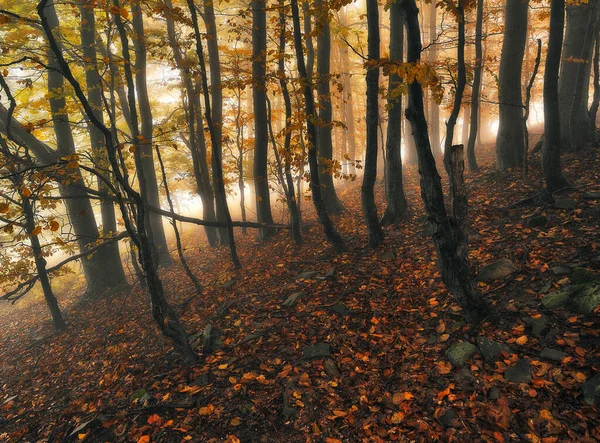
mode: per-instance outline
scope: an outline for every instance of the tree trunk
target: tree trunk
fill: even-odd
[[[267,49],[266,40],[266,0],[252,0],[252,82],[255,136],[254,141],[254,163],[253,168],[256,200],[257,218],[259,223],[273,224],[271,209],[267,158],[268,160],[268,142],[266,96],[266,53]],[[275,233],[272,228],[261,228],[259,232],[259,238],[263,241],[271,237]]]
[[[356,135],[354,111],[354,104],[352,88],[351,67],[350,62],[348,45],[344,42],[340,43],[341,66],[343,70],[342,74],[342,83],[343,89],[342,100],[345,100],[345,107],[344,120],[346,125],[345,132],[348,144],[347,159],[344,160],[347,164],[347,173],[354,176],[356,172],[355,162],[356,164]],[[340,21],[340,26],[348,26],[345,9],[341,8],[339,17]]]
[[[594,86],[594,92],[592,104],[589,111],[590,125],[594,135],[594,140],[597,141],[596,127],[597,115],[600,104],[600,26],[597,26],[596,33],[594,51],[593,68],[594,78],[593,82]]]
[[[565,0],[552,0],[550,15],[550,30],[545,67],[543,96],[544,94],[544,146],[542,154],[542,161],[546,187],[549,193],[570,185],[563,174],[560,161],[561,147],[561,116],[559,108],[559,92],[558,77],[561,58],[561,50],[564,30]]]
[[[386,160],[385,169],[386,191],[386,209],[381,222],[382,226],[395,223],[406,213],[407,205],[403,187],[403,175],[401,150],[402,134],[402,94],[399,89],[403,79],[395,72],[389,76],[387,105],[388,113],[388,119],[386,145]],[[404,12],[399,2],[394,2],[390,7],[390,63],[403,63],[404,29]]]
[[[522,68],[527,32],[527,13],[529,0],[507,0],[505,19],[504,39],[502,49],[498,83],[499,109],[499,126],[496,143],[496,157],[497,169],[502,170],[521,166],[523,158],[524,147],[522,87]]]
[[[193,168],[197,191],[202,201],[203,213],[203,219],[209,221],[216,221],[214,205],[214,196],[210,180],[206,158],[204,134],[202,125],[198,125],[197,114],[201,114],[200,104],[195,93],[192,76],[188,65],[183,56],[175,30],[175,24],[171,12],[165,14],[169,42],[172,49],[175,61],[180,73],[186,98],[184,105],[187,117],[189,129],[189,147],[192,158]],[[209,245],[213,247],[218,244],[217,229],[205,225],[205,231]],[[164,0],[165,6],[170,9],[172,8],[171,0]],[[200,154],[204,149],[204,156]]]
[[[317,126],[317,141],[320,172],[320,180],[323,197],[328,213],[333,214],[343,211],[343,207],[336,193],[333,178],[334,172],[333,167],[332,122],[332,106],[330,86],[330,74],[331,42],[329,18],[329,8],[323,0],[315,0],[315,26],[317,30],[317,90],[319,110],[319,122]]]
[[[291,0],[291,8],[293,20],[293,26],[294,42],[298,71],[305,101],[306,113],[308,156],[310,170],[312,198],[319,221],[323,227],[326,237],[337,253],[346,252],[346,247],[344,241],[335,228],[328,214],[322,198],[319,177],[319,173],[316,149],[316,130],[313,121],[315,115],[313,94],[306,68],[302,47],[302,37],[300,29],[300,20],[297,0]]]
[[[454,147],[449,155],[453,173],[451,179],[453,194],[453,218],[449,217],[445,208],[441,180],[436,167],[427,132],[427,124],[424,113],[422,86],[415,80],[409,87],[409,106],[405,114],[411,124],[419,158],[419,164],[421,179],[421,192],[426,212],[431,224],[433,238],[443,281],[462,308],[466,319],[476,325],[488,315],[489,308],[473,287],[472,277],[465,250],[461,249],[463,232],[461,232],[466,221],[466,197],[462,180],[462,146]],[[408,49],[407,60],[410,64],[420,62],[421,45],[417,7],[414,0],[402,0],[402,5],[406,12]]]
[[[432,97],[430,101],[430,107],[431,119],[430,123],[431,139],[431,148],[434,156],[437,157],[442,154],[440,140],[440,127],[439,106]],[[436,2],[432,1],[430,4],[429,23],[429,36],[431,44],[429,56],[429,62],[432,64],[437,62],[438,56],[437,25],[437,15]]]
[[[588,110],[589,79],[591,72],[591,59],[594,31],[598,15],[598,0],[590,0],[589,2],[566,5],[566,30],[564,34],[558,91],[560,119],[560,145],[562,150],[577,149],[581,146],[571,146],[571,134],[572,128],[575,135],[574,139],[576,143],[586,143],[590,125]],[[581,134],[581,138],[576,136]]]
[[[138,102],[141,127],[140,136],[143,137],[137,147],[140,151],[142,168],[146,177],[146,192],[149,204],[156,207],[161,207],[160,198],[156,173],[154,156],[152,148],[153,130],[153,120],[147,85],[146,43],[141,3],[137,0],[131,3],[132,23],[135,34],[133,38],[135,57],[134,67],[135,71],[135,89]],[[148,211],[148,221],[151,228],[151,237],[158,255],[158,262],[162,265],[168,265],[173,262],[169,252],[161,215]]]
[[[82,53],[86,64],[85,74],[86,78],[88,100],[94,109],[97,118],[103,122],[103,100],[101,84],[97,63],[94,4],[87,0],[79,6]],[[111,277],[113,285],[126,285],[127,283],[120,252],[118,242],[112,242],[106,245],[102,254],[104,261],[103,266],[107,276]],[[100,204],[102,221],[102,231],[103,237],[108,237],[118,232],[115,214],[114,202],[102,200]],[[102,133],[92,125],[88,123],[88,129],[90,136],[91,145],[95,160],[102,168],[108,168]],[[102,180],[97,180],[98,191],[104,194],[109,194],[109,189]]]
[[[369,233],[369,247],[374,248],[383,243],[383,233],[378,217],[374,194],[374,186],[376,181],[377,171],[378,137],[379,108],[378,104],[379,84],[379,69],[380,45],[377,0],[367,0],[368,53],[366,84],[367,109],[366,114],[366,146],[363,182],[361,188],[361,196],[363,212]]]
[[[483,18],[484,0],[477,0],[476,24],[475,39],[475,61],[473,83],[472,87],[470,129],[467,145],[467,152],[468,166],[470,171],[478,171],[478,166],[476,158],[475,147],[477,140],[479,127],[480,99],[483,68],[484,59],[483,61],[482,39],[483,29]]]

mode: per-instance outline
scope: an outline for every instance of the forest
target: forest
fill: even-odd
[[[0,442],[431,442],[600,442],[600,0],[142,0],[0,0]]]

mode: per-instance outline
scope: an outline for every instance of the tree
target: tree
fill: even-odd
[[[270,202],[270,193],[268,179],[267,159],[268,155],[268,142],[266,96],[266,61],[267,57],[266,34],[266,0],[252,0],[251,6],[252,10],[252,83],[254,115],[254,162],[253,169],[256,200],[257,218],[260,223],[273,224]],[[264,241],[271,237],[275,233],[272,228],[264,228],[259,230],[259,238]]]
[[[483,20],[484,0],[477,0],[476,22],[475,41],[475,62],[473,82],[472,86],[470,127],[469,136],[467,144],[467,154],[469,171],[477,171],[478,167],[475,150],[479,126],[480,104],[480,99],[482,78],[483,62],[484,64],[482,46]]]
[[[505,17],[504,38],[502,47],[498,85],[499,109],[499,127],[496,142],[496,161],[498,170],[503,170],[520,166],[523,160],[524,144],[523,130],[522,73],[522,68],[527,32],[527,13],[529,0],[507,0]]]
[[[558,85],[558,78],[564,29],[565,0],[552,0],[550,15],[550,31],[546,58],[544,78],[544,147],[542,153],[543,171],[547,189],[550,193],[570,185],[563,174],[560,161],[561,147],[561,121]]]

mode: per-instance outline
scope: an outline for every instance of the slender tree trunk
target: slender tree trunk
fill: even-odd
[[[499,126],[496,144],[496,163],[499,170],[517,167],[522,165],[524,146],[523,130],[522,69],[527,32],[527,12],[530,0],[507,0],[505,19],[504,39],[502,49],[498,83],[499,109]]]
[[[480,100],[483,66],[484,61],[483,58],[482,42],[483,26],[483,20],[484,0],[477,0],[476,24],[475,39],[475,61],[473,83],[472,87],[471,108],[471,122],[469,136],[467,144],[467,152],[468,166],[470,171],[477,171],[478,167],[475,150],[475,146],[477,141],[479,126],[480,104]]]
[[[315,16],[317,33],[317,90],[319,110],[319,123],[317,127],[317,141],[320,172],[320,180],[323,197],[328,213],[334,214],[344,209],[335,191],[333,178],[334,172],[333,167],[332,120],[332,107],[330,83],[331,40],[329,18],[329,9],[324,0],[315,0]]]
[[[596,132],[597,124],[596,126],[598,109],[600,105],[600,26],[598,26],[596,30],[596,35],[595,39],[594,52],[593,69],[594,77],[593,81],[594,85],[594,90],[593,101],[589,111],[590,125],[594,135],[594,141],[597,141],[598,136]]]
[[[351,69],[348,45],[344,41],[340,45],[341,65],[344,72],[342,74],[342,83],[343,89],[342,100],[345,100],[345,111],[344,118],[346,126],[346,135],[348,143],[347,159],[344,162],[348,162],[347,169],[347,173],[354,176],[356,172],[355,162],[356,164],[356,134],[354,108],[353,91],[351,77]],[[345,9],[343,7],[340,11],[340,26],[348,26]]]
[[[328,214],[322,198],[320,185],[316,145],[316,131],[313,119],[315,115],[313,94],[306,68],[302,47],[302,37],[300,29],[300,20],[297,0],[291,0],[291,8],[293,20],[293,26],[294,42],[298,71],[305,101],[308,151],[308,158],[310,170],[312,197],[319,221],[323,227],[326,237],[337,253],[346,252],[346,247],[344,241],[335,228]]]
[[[440,127],[439,106],[432,97],[430,101],[430,107],[431,119],[430,123],[431,139],[431,148],[434,156],[437,157],[442,154],[440,140]],[[429,58],[430,63],[436,63],[438,58],[437,25],[437,17],[436,2],[434,1],[430,3],[429,24],[429,36],[431,44]]]
[[[266,4],[265,0],[252,0],[252,73],[252,88],[254,100],[254,123],[255,127],[254,150],[254,163],[253,167],[258,223],[273,224],[271,209],[268,170],[267,166],[268,152],[268,142],[266,96],[265,86],[266,82]],[[274,230],[270,228],[259,229],[259,238],[263,241],[268,239],[274,234]]]
[[[561,117],[559,109],[559,91],[558,78],[564,29],[565,0],[552,0],[550,15],[550,30],[544,76],[544,146],[542,154],[542,160],[546,189],[550,192],[566,187],[569,183],[563,174],[560,161],[561,147]]]
[[[465,251],[461,247],[465,238],[464,225],[466,221],[466,195],[462,179],[462,146],[458,145],[449,154],[453,174],[450,178],[455,186],[451,186],[453,197],[453,217],[449,217],[445,208],[441,181],[430,146],[423,106],[423,95],[422,88],[418,81],[414,81],[409,87],[409,106],[405,113],[412,126],[419,159],[419,165],[421,176],[421,192],[426,212],[431,224],[433,241],[435,245],[443,281],[462,308],[465,316],[471,323],[478,324],[488,315],[489,308],[473,287],[472,276]],[[407,60],[410,64],[420,62],[421,44],[417,7],[414,0],[402,0],[402,5],[406,12],[408,49]]]
[[[96,28],[93,2],[87,0],[79,6],[80,12],[80,21],[81,41],[83,58],[86,62],[85,72],[87,88],[87,97],[95,112],[97,118],[103,122],[103,102],[101,82],[97,65],[96,38],[95,32]],[[126,285],[127,282],[123,266],[118,242],[110,242],[100,253],[104,260],[103,265],[106,275],[110,277],[113,285]],[[102,231],[103,237],[109,237],[118,231],[115,215],[114,202],[104,200],[100,202],[102,222]],[[104,169],[108,167],[105,149],[103,145],[104,140],[101,132],[90,123],[88,127],[92,149],[96,163]],[[102,180],[97,180],[98,191],[104,194],[108,194],[109,190]]]
[[[388,119],[386,145],[386,162],[385,166],[386,194],[386,209],[380,224],[384,225],[396,223],[405,213],[407,209],[407,204],[403,186],[401,146],[402,138],[402,94],[399,89],[403,79],[395,72],[389,76],[387,105]],[[399,2],[394,2],[390,7],[390,63],[403,63],[404,29],[404,12]]]

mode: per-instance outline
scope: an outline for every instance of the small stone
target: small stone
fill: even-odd
[[[491,281],[498,279],[503,279],[509,276],[518,270],[518,269],[514,263],[508,259],[503,258],[493,263],[482,267],[477,277],[478,281],[486,282]]]
[[[534,215],[528,219],[527,225],[532,228],[540,228],[545,227],[548,223],[548,219],[546,216],[540,215]]]
[[[600,372],[589,379],[582,385],[582,389],[585,403],[591,406],[600,405]]]
[[[539,338],[543,336],[546,331],[548,327],[548,318],[544,315],[539,316],[541,317],[535,318],[530,318],[528,322],[531,325],[532,333],[534,336]]]
[[[520,359],[514,366],[510,367],[506,370],[504,374],[506,379],[514,383],[530,383],[532,379],[531,372],[531,367],[529,361],[526,359]]]
[[[330,279],[333,278],[336,272],[336,268],[335,267],[331,267],[326,271],[325,276],[326,279]]]
[[[500,389],[496,387],[494,387],[489,391],[488,398],[492,400],[497,400],[500,396]]]
[[[559,362],[564,358],[568,356],[568,354],[560,350],[546,347],[547,348],[544,348],[540,354],[540,357],[546,359]]]
[[[230,289],[236,282],[236,280],[234,279],[230,279],[221,286],[225,289]]]
[[[568,210],[572,210],[576,208],[577,206],[577,201],[572,199],[555,199],[554,204],[554,208],[559,209]]]
[[[323,343],[319,343],[305,347],[303,351],[303,355],[305,359],[315,359],[327,357],[331,356],[331,350],[329,344]]]
[[[477,337],[477,345],[480,352],[486,362],[491,362],[496,361],[503,351],[510,354],[512,351],[510,347],[506,344],[497,342],[486,337]]]
[[[389,251],[384,254],[383,254],[381,258],[384,260],[392,260],[392,261],[396,259],[396,257],[393,251]]]
[[[552,267],[551,270],[555,275],[560,276],[568,275],[571,271],[570,268],[562,266],[554,266],[556,267]]]
[[[554,292],[549,294],[544,297],[541,302],[543,307],[546,309],[556,309],[565,306],[569,299],[569,290],[562,290],[564,291]]]
[[[295,278],[298,280],[308,280],[313,279],[318,275],[318,271],[305,271],[301,273]]]
[[[589,191],[591,192],[586,192],[583,197],[586,199],[595,200],[599,200],[600,198],[600,191]]]
[[[454,367],[460,367],[464,365],[477,351],[477,347],[471,343],[467,342],[459,342],[454,344],[447,350],[445,355]]]
[[[213,382],[214,378],[214,377],[213,373],[209,371],[209,372],[206,373],[201,375],[197,378],[191,382],[191,385],[200,386],[206,386]]]
[[[207,324],[203,332],[202,337],[202,350],[203,354],[207,355],[213,352],[216,348],[216,342],[215,338],[216,336],[216,332],[213,328],[212,324]]]
[[[327,375],[331,377],[340,377],[340,373],[338,368],[335,362],[331,359],[326,359],[324,363],[324,369]]]
[[[282,308],[287,309],[291,308],[296,305],[297,302],[299,298],[304,296],[306,294],[303,292],[297,292],[290,295],[281,306]]]
[[[552,282],[550,281],[548,281],[540,288],[539,293],[541,294],[545,294],[549,292],[552,287]]]
[[[453,425],[453,421],[458,418],[458,414],[453,410],[455,409],[449,408],[446,412],[439,417],[439,419],[440,423],[446,427],[449,427]]]
[[[575,285],[579,284],[592,283],[600,279],[597,274],[586,269],[579,267],[574,268],[570,277],[571,283]]]
[[[432,345],[436,344],[438,340],[438,336],[434,334],[433,334],[428,337],[427,344]]]
[[[337,302],[336,304],[331,307],[331,311],[332,311],[341,316],[347,316],[352,314],[353,312],[352,310],[348,308],[345,304],[341,302]]]

